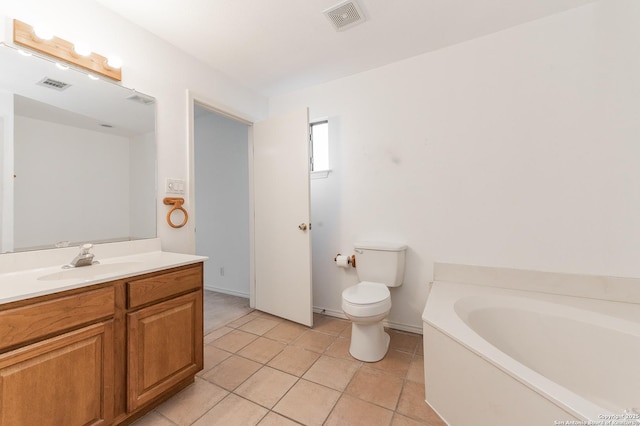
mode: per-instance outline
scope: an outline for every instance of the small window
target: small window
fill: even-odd
[[[328,120],[316,122],[310,124],[310,148],[311,156],[310,160],[311,164],[311,171],[325,171],[329,170],[328,136]]]

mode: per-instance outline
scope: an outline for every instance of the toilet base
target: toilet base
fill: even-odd
[[[384,331],[383,322],[379,321],[372,324],[362,324],[352,323],[352,332],[349,352],[355,358],[361,361],[368,362],[375,362],[381,360],[386,354],[389,346],[390,336]]]

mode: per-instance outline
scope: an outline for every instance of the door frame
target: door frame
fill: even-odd
[[[196,241],[195,233],[197,224],[195,187],[195,124],[194,107],[196,103],[201,107],[218,114],[239,122],[248,126],[248,149],[249,191],[249,207],[250,211],[249,218],[249,268],[250,290],[249,307],[255,308],[255,257],[254,210],[253,161],[253,125],[256,119],[245,114],[239,112],[230,107],[211,100],[191,90],[187,90],[186,103],[187,101],[188,127],[188,202],[191,207],[191,217],[194,222],[188,243],[192,253],[195,253]]]

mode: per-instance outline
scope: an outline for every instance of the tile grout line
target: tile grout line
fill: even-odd
[[[356,395],[347,392],[347,389],[356,376],[367,363],[360,362],[342,391],[339,391],[328,386],[302,378],[323,356],[339,360],[349,360],[338,355],[332,355],[327,353],[328,349],[339,339],[347,337],[341,337],[348,325],[340,332],[334,333],[308,328],[295,338],[291,340],[285,341],[265,336],[269,331],[278,326],[277,324],[260,334],[251,331],[241,330],[241,327],[256,319],[263,317],[269,319],[271,318],[255,310],[247,314],[222,326],[208,332],[207,335],[215,332],[221,328],[225,327],[255,336],[253,340],[232,352],[228,351],[211,344],[216,340],[222,337],[228,333],[218,337],[207,344],[230,355],[227,358],[234,356],[254,362],[255,360],[239,354],[241,351],[261,337],[274,342],[284,344],[283,348],[266,362],[258,361],[260,368],[245,379],[232,390],[228,391],[227,395],[219,401],[202,415],[198,419],[203,416],[225,399],[232,394],[236,396],[266,409],[267,413],[261,417],[258,423],[262,421],[270,412],[288,419],[297,423],[299,422],[289,417],[274,410],[274,409],[282,400],[302,379],[333,391],[341,392],[339,396],[324,419],[323,424],[328,420],[345,394],[360,401],[371,404],[386,410],[390,411],[393,419],[396,414],[401,415],[397,410],[402,397],[405,391],[407,382],[414,382],[408,379],[409,371],[414,362],[418,356],[418,342],[410,352],[399,349],[392,349],[398,352],[410,355],[409,366],[402,376],[398,376],[382,369],[374,367],[369,367],[383,374],[402,378],[402,386],[393,410],[373,402],[362,399]],[[277,371],[294,376],[296,380],[282,396],[275,402],[271,408],[266,407],[236,393],[237,389],[264,367],[268,367]],[[317,359],[299,375],[294,375],[268,364],[288,347],[296,347],[306,351],[312,352],[318,355]],[[295,345],[294,342],[308,331],[314,331],[333,338],[331,342],[319,352],[314,351],[302,346]],[[248,316],[252,317],[235,326],[230,324]],[[275,320],[282,325],[286,322],[280,319]],[[411,416],[406,416],[413,420],[422,421]],[[200,377],[201,379],[213,384],[204,378]]]

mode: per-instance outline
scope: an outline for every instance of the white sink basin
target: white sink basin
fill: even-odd
[[[65,269],[57,272],[41,276],[36,279],[40,280],[47,281],[57,280],[80,279],[90,279],[111,273],[125,272],[133,266],[139,265],[142,262],[122,262],[120,263],[96,264],[89,266]]]

